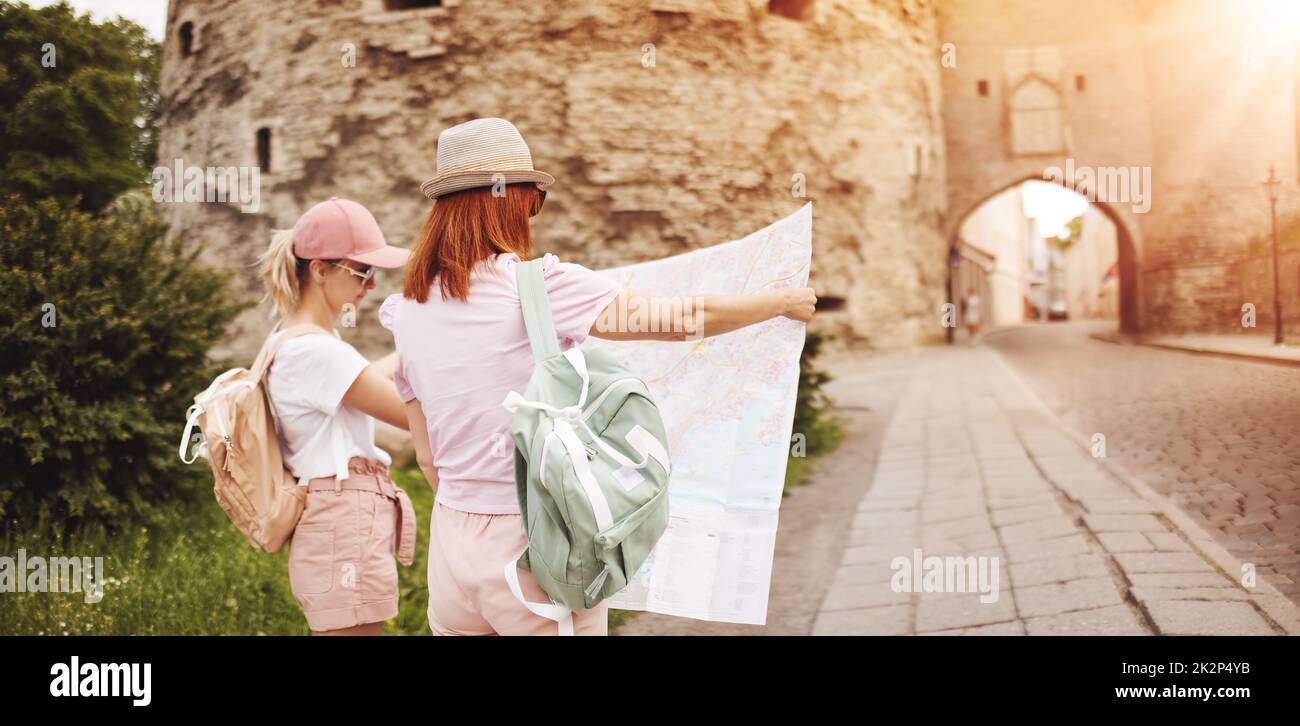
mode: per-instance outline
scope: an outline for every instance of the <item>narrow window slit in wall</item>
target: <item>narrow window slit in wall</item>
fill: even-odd
[[[442,0],[384,0],[385,9],[389,11],[395,11],[442,6]]]
[[[813,0],[769,0],[768,7],[768,13],[800,21],[811,19],[812,13]]]
[[[178,31],[180,50],[182,57],[189,57],[193,51],[193,23],[187,21],[181,25]]]
[[[258,165],[262,173],[271,173],[270,163],[271,155],[271,132],[269,128],[264,127],[257,130],[256,135],[256,141]]]

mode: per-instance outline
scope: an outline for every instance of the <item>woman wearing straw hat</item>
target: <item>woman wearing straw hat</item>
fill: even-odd
[[[421,186],[434,203],[416,242],[403,293],[390,296],[380,308],[381,323],[394,332],[398,357],[395,381],[405,405],[419,464],[438,495],[432,516],[428,569],[430,629],[436,634],[485,635],[556,635],[557,623],[530,611],[513,595],[502,573],[503,565],[525,548],[526,540],[517,499],[509,412],[500,404],[510,390],[523,390],[534,367],[515,282],[515,265],[533,256],[530,220],[541,209],[553,176],[534,169],[530,150],[517,129],[503,118],[479,118],[444,130],[438,140],[435,176]],[[636,330],[627,324],[631,305],[647,304],[692,311],[695,330],[714,336],[781,315],[807,322],[813,314],[816,298],[811,289],[782,289],[750,295],[665,299],[627,290],[584,267],[546,254],[541,265],[560,349],[581,344],[590,335],[614,339],[683,340],[688,334],[681,325],[662,332]],[[607,635],[607,600],[595,608],[573,612],[574,634]],[[529,573],[520,571],[518,579],[526,600],[546,602],[547,596]]]
[[[266,345],[275,346],[278,336],[295,334],[290,329],[317,331],[284,339],[274,354],[266,385],[274,410],[285,464],[306,490],[306,504],[291,541],[288,562],[291,590],[303,610],[313,635],[380,635],[384,621],[398,614],[398,576],[394,554],[408,567],[412,562],[415,539],[415,514],[407,495],[389,478],[390,455],[374,444],[374,418],[407,429],[402,400],[380,364],[372,364],[339,336],[333,324],[348,305],[356,306],[374,286],[375,268],[396,268],[406,263],[410,251],[387,245],[378,224],[365,206],[349,200],[334,198],[311,207],[290,230],[277,232],[260,261],[266,292],[281,320]]]

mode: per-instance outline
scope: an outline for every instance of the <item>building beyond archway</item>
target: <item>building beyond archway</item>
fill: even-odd
[[[1057,313],[1072,319],[1104,317],[1116,319],[1124,331],[1136,331],[1138,321],[1135,259],[1132,238],[1122,217],[1105,202],[1090,203],[1072,191],[1057,194],[1077,199],[1083,235],[1069,251],[1054,251],[1046,242],[1058,229],[1035,222],[1027,210],[1035,195],[1023,192],[1034,179],[1022,179],[986,197],[956,220],[949,243],[950,296],[965,321],[966,300],[973,290],[982,302],[981,322],[984,327],[1007,325],[1033,320],[1059,319]],[[1104,247],[1094,259],[1091,247]],[[1054,221],[1059,226],[1069,219],[1062,217]],[[1071,203],[1069,216],[1076,215]]]

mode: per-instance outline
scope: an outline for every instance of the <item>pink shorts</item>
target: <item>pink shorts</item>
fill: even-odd
[[[386,465],[355,456],[349,463],[350,477],[339,484],[334,477],[313,479],[309,482],[305,508],[291,540],[288,561],[291,590],[304,611],[310,630],[320,632],[387,620],[398,614],[398,575],[394,552],[405,566],[412,564],[415,534],[415,515],[408,496],[390,480]]]
[[[517,559],[527,545],[520,514],[483,514],[460,511],[435,502],[431,518],[428,569],[429,600],[428,615],[431,630],[436,635],[559,635],[559,626],[555,621],[529,611],[513,594],[504,574],[505,563]],[[573,610],[574,635],[608,635],[608,604],[607,600],[588,610]],[[549,604],[550,600],[528,570],[516,569],[524,598],[533,603]]]

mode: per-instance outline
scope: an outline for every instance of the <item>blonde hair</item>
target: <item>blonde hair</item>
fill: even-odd
[[[273,233],[271,243],[259,259],[260,267],[259,271],[266,291],[262,302],[270,300],[272,304],[271,318],[290,314],[297,306],[305,280],[310,260],[300,260],[293,253],[293,230],[280,230]]]

